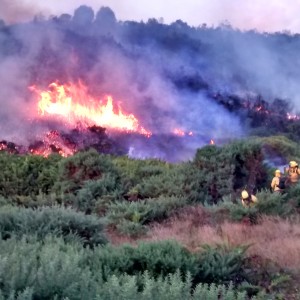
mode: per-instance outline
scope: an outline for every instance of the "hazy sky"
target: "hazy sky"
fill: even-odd
[[[300,32],[300,0],[196,0],[47,0],[0,0],[0,17],[7,22],[13,22],[31,19],[33,15],[40,12],[47,16],[52,14],[57,15],[64,13],[72,14],[77,7],[83,4],[90,6],[97,12],[101,6],[109,6],[115,13],[118,20],[142,20],[146,21],[150,18],[163,18],[165,23],[168,24],[179,19],[186,22],[190,25],[197,26],[205,23],[216,26],[225,20],[229,21],[233,27],[243,29],[256,29],[260,31],[276,31],[289,30],[292,32]]]

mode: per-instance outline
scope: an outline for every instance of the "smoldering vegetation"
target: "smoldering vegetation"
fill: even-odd
[[[72,15],[66,14],[49,18],[36,17],[30,22],[8,25],[0,21],[0,101],[1,105],[0,118],[0,139],[28,146],[40,139],[49,131],[53,129],[51,119],[41,125],[37,116],[36,98],[27,87],[35,85],[46,89],[51,82],[69,83],[81,81],[88,86],[89,93],[97,98],[105,94],[110,94],[121,103],[125,111],[135,115],[143,127],[152,132],[155,138],[146,139],[128,135],[123,144],[127,147],[127,152],[138,157],[155,157],[173,160],[180,160],[190,158],[196,149],[208,143],[212,139],[220,143],[251,134],[264,135],[279,133],[288,134],[290,138],[298,138],[300,134],[298,118],[295,114],[299,108],[299,81],[300,77],[299,36],[281,32],[269,34],[252,31],[243,32],[232,28],[227,24],[222,24],[217,27],[208,27],[204,24],[198,27],[193,27],[180,20],[168,25],[161,23],[155,19],[150,19],[146,22],[119,21],[112,10],[107,7],[101,7],[97,13],[87,6],[79,6]],[[184,132],[185,138],[172,138],[177,128]],[[62,123],[54,129],[62,132],[67,130]]]

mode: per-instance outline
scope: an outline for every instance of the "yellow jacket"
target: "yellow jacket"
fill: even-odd
[[[280,177],[276,176],[272,179],[271,186],[272,190],[275,191],[280,191],[279,185],[280,181]]]
[[[242,200],[242,205],[245,207],[251,207],[255,206],[255,205],[258,201],[257,197],[253,195],[252,195],[247,198],[249,199],[242,199],[241,202]]]
[[[299,178],[300,172],[299,168],[297,167],[289,167],[287,170],[288,175],[290,183],[297,183]]]

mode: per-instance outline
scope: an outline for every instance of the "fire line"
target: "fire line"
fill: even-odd
[[[29,88],[38,95],[38,115],[42,117],[51,116],[61,118],[73,127],[78,121],[84,121],[88,126],[95,125],[102,126],[111,129],[130,132],[135,132],[150,137],[152,133],[141,126],[140,125],[138,119],[132,114],[128,114],[124,113],[120,105],[114,105],[113,97],[109,95],[105,96],[105,101],[97,100],[89,95],[86,86],[81,83],[77,85],[71,83],[63,85],[54,82],[49,85],[49,90],[43,91],[34,86]]]

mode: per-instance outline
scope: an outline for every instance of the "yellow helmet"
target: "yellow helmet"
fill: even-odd
[[[281,172],[278,168],[276,171],[275,169],[275,176],[277,174],[281,174]]]
[[[289,166],[292,167],[297,167],[298,165],[296,161],[290,161]]]
[[[241,194],[242,198],[243,199],[247,199],[249,196],[248,192],[245,190],[243,190]]]

